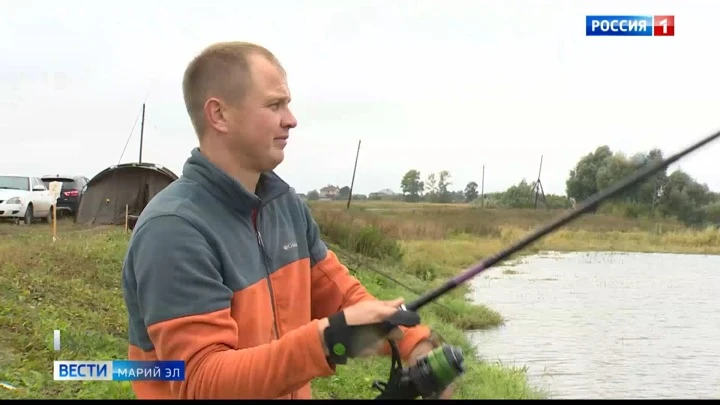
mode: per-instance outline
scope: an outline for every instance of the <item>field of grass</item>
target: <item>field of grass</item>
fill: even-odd
[[[0,388],[0,398],[134,398],[129,384],[116,382],[53,382],[51,361],[60,359],[52,349],[52,330],[62,329],[63,342],[62,359],[108,360],[125,358],[127,352],[126,321],[120,281],[120,271],[128,237],[121,227],[80,228],[67,221],[58,223],[58,241],[53,242],[48,224],[25,226],[0,224],[0,331],[0,382],[15,386],[15,390]],[[414,204],[357,202],[348,213],[341,202],[314,202],[311,206],[326,239],[344,262],[372,293],[381,298],[405,297],[406,301],[416,298],[417,294],[440,284],[463,268],[511,243],[533,227],[546,222],[559,213],[543,211],[502,211],[473,209],[460,205]],[[717,230],[691,231],[676,223],[646,219],[632,220],[602,216],[587,216],[530,247],[523,254],[544,250],[567,251],[590,250],[655,251],[686,253],[720,253],[720,234]],[[461,287],[420,311],[423,321],[438,330],[448,342],[462,347],[466,355],[467,373],[458,380],[455,398],[538,398],[544,395],[527,384],[523,370],[484,363],[476,359],[474,350],[463,334],[465,330],[497,327],[503,323],[502,315],[484,306],[469,303],[465,296],[467,287]],[[387,357],[351,361],[334,376],[313,381],[314,393],[317,398],[372,398],[376,393],[370,387],[374,379],[386,379],[390,368]]]
[[[445,269],[451,272],[437,275],[446,277],[456,273],[462,268],[498,251],[521,238],[537,227],[552,221],[564,212],[557,210],[503,210],[474,208],[464,204],[414,204],[372,201],[353,204],[349,212],[341,202],[315,202],[311,204],[317,220],[332,238],[351,246],[356,242],[347,240],[353,229],[371,230],[387,239],[398,240],[404,264],[409,269],[429,264],[439,271]],[[599,214],[583,216],[526,248],[521,255],[545,251],[611,251],[720,254],[720,232],[717,227],[700,230],[690,229],[676,221],[652,218],[633,219]],[[377,249],[372,247],[365,253],[372,254]],[[384,255],[399,256],[391,252]],[[364,252],[361,246],[356,251]]]

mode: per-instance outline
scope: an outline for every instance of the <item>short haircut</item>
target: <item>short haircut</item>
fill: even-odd
[[[230,42],[218,42],[207,47],[189,63],[184,73],[182,85],[185,105],[193,126],[200,140],[205,130],[204,105],[208,97],[219,97],[229,101],[237,103],[243,100],[252,84],[249,59],[253,55],[260,55],[266,58],[284,73],[284,69],[276,57],[267,49],[259,45],[247,42],[234,41]]]

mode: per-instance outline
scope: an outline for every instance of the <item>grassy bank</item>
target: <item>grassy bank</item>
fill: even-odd
[[[0,341],[0,381],[18,387],[13,391],[0,388],[0,398],[133,398],[129,384],[113,382],[53,382],[52,361],[57,358],[52,348],[52,329],[63,330],[63,359],[121,359],[127,357],[126,320],[120,284],[120,270],[128,239],[119,227],[85,229],[61,222],[58,242],[52,243],[48,225],[37,224],[30,227],[0,224]],[[438,285],[467,265],[491,254],[522,236],[530,229],[555,217],[558,212],[475,210],[462,206],[415,205],[391,203],[360,203],[348,213],[340,203],[312,203],[312,209],[327,239],[343,261],[373,294],[381,298],[403,297],[412,301],[421,292]],[[690,231],[675,222],[646,219],[631,220],[607,216],[587,216],[527,249],[524,254],[540,250],[572,251],[604,250],[712,253],[720,253],[720,235],[717,230]],[[455,398],[535,398],[543,396],[527,385],[523,370],[481,363],[463,334],[464,330],[495,327],[503,324],[502,316],[486,306],[469,304],[465,296],[467,288],[461,287],[421,310],[423,321],[433,326],[451,343],[462,347],[466,353],[468,371],[459,382]],[[313,382],[315,396],[319,398],[371,398],[376,394],[370,387],[373,379],[386,379],[389,368],[388,358],[354,360],[334,376]]]
[[[526,235],[532,230],[557,218],[562,212],[558,210],[501,210],[472,208],[464,204],[409,204],[390,202],[356,202],[349,212],[339,202],[314,202],[312,207],[317,220],[332,237],[350,248],[367,254],[399,259],[407,270],[427,281],[449,277],[467,266],[495,253]],[[676,221],[651,218],[639,218],[633,219],[600,214],[584,216],[526,248],[520,256],[545,251],[608,251],[707,254],[720,254],[720,232],[716,227],[700,230],[690,229]],[[400,243],[377,247],[380,235]],[[358,247],[353,239],[356,228],[366,234]]]
[[[127,236],[117,227],[84,229],[62,222],[59,227],[59,240],[53,244],[48,226],[40,224],[29,227],[0,224],[0,301],[4,302],[0,310],[0,381],[14,386],[16,390],[0,389],[0,398],[134,398],[129,384],[117,382],[56,382],[52,380],[52,361],[58,359],[122,359],[127,356],[126,320],[120,284],[120,268],[127,244]],[[500,315],[485,307],[471,308],[461,295],[453,295],[423,310],[423,320],[437,329],[446,340],[463,348],[468,358],[468,372],[460,381],[455,398],[533,398],[539,396],[526,385],[523,370],[481,364],[473,359],[473,349],[463,336],[463,329],[498,325],[503,321]],[[428,283],[405,271],[401,262],[391,259],[380,260],[357,254],[349,249],[333,244],[342,259],[371,291],[380,298],[404,297],[409,300],[415,298],[406,288],[423,291]],[[377,393],[370,388],[374,379],[386,379],[389,371],[388,358],[354,360],[348,367],[340,367],[337,375],[313,382],[315,396],[319,398],[371,398]],[[52,349],[52,333],[53,329],[61,329],[63,347],[60,358]],[[386,275],[401,283],[390,281]]]
[[[536,227],[547,223],[563,213],[559,211],[531,210],[488,210],[472,209],[466,205],[408,204],[385,202],[357,202],[349,212],[336,202],[319,202],[312,204],[314,215],[329,238],[339,243],[347,250],[393,263],[402,270],[393,272],[418,281],[425,289],[438,286],[466,267],[493,254],[522,237]],[[720,231],[716,229],[692,230],[675,221],[650,218],[629,219],[610,215],[587,215],[530,246],[508,261],[541,251],[609,251],[720,254]],[[452,331],[453,343],[467,346],[460,330],[490,328],[502,324],[502,317],[490,309],[467,301],[468,286],[463,286],[450,293],[449,297],[441,299],[442,306],[434,306],[422,315],[434,325],[447,325]],[[482,375],[490,370],[515,382],[519,374],[517,370],[510,371],[473,362],[485,371],[464,378],[461,386],[464,390],[476,381],[487,381]],[[529,397],[544,396],[523,384],[520,392]],[[451,302],[452,311],[444,312],[442,307]],[[477,393],[473,392],[465,398],[478,398]],[[500,387],[504,384],[500,378],[494,382]]]

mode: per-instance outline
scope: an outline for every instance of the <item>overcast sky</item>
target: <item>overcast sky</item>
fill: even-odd
[[[363,194],[388,187],[398,192],[402,175],[413,167],[423,174],[449,169],[456,190],[473,180],[481,183],[482,164],[486,165],[485,191],[502,190],[524,178],[535,179],[540,159],[544,154],[542,181],[546,192],[564,194],[566,177],[579,158],[603,144],[630,153],[657,147],[669,154],[720,128],[720,74],[717,55],[719,2],[711,0],[597,0],[398,0],[170,1],[0,1],[0,172],[26,174],[69,173],[90,176],[118,162],[133,128],[122,162],[138,161],[140,133],[139,115],[143,101],[147,102],[143,159],[169,167],[179,175],[196,139],[183,104],[181,82],[183,70],[194,55],[214,41],[239,40],[258,42],[273,51],[287,68],[298,127],[291,132],[285,161],[276,171],[301,193],[330,183],[342,186],[350,183],[358,139],[363,139],[354,190]],[[586,14],[675,14],[677,35],[673,38],[633,37],[585,37]],[[720,142],[684,159],[679,166],[715,190],[720,190]]]

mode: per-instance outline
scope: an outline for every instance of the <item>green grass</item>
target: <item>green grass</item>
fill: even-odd
[[[82,228],[62,220],[58,227],[59,240],[53,244],[49,226],[40,224],[31,227],[0,224],[0,382],[16,386],[16,391],[0,387],[0,398],[134,398],[128,382],[56,382],[52,380],[52,361],[58,359],[110,360],[127,358],[126,317],[120,282],[121,265],[127,244],[127,236],[120,227]],[[459,205],[356,203],[348,213],[341,204],[315,203],[311,206],[326,238],[342,260],[372,293],[383,300],[403,296],[407,302],[417,297],[417,293],[439,285],[468,265],[498,251],[560,213],[541,210],[481,210]],[[720,233],[719,229],[690,230],[672,221],[645,218],[629,219],[603,215],[586,216],[508,259],[507,263],[541,250],[578,251],[605,250],[719,254],[720,250]],[[497,327],[503,323],[502,315],[485,306],[470,304],[466,298],[467,286],[461,286],[420,310],[423,322],[432,326],[450,343],[461,347],[465,353],[467,372],[457,381],[455,399],[506,398],[543,398],[545,394],[528,385],[523,369],[484,363],[476,359],[475,351],[463,334],[467,330]],[[372,399],[377,393],[370,387],[374,379],[387,379],[390,365],[387,357],[353,360],[331,377],[316,379],[313,383],[315,398]],[[62,359],[52,349],[52,332],[55,328],[62,330]]]
[[[58,227],[59,240],[53,243],[49,225],[37,224],[30,227],[0,224],[0,382],[15,386],[16,390],[0,389],[0,398],[98,398],[121,399],[134,397],[128,382],[55,382],[52,376],[52,360],[104,360],[127,358],[127,322],[120,282],[121,266],[127,244],[127,236],[120,227],[84,229],[62,221]],[[462,330],[493,327],[502,324],[502,316],[487,307],[470,305],[463,296],[463,288],[420,310],[423,321],[437,330],[449,343],[462,347],[466,358],[467,372],[457,382],[454,398],[538,398],[543,395],[527,384],[523,369],[486,364],[476,360],[474,351]],[[422,265],[416,264],[409,272],[404,264],[401,245],[367,229],[358,228],[343,237],[338,233],[339,245],[333,245],[340,257],[371,292],[381,299],[400,297],[411,300],[417,296],[408,290],[422,291],[442,281],[431,273],[443,274],[452,271],[432,262]],[[388,357],[353,360],[334,376],[314,380],[313,389],[315,398],[372,399],[378,393],[371,388],[372,380],[387,378],[390,365]],[[60,357],[52,350],[53,329],[62,330],[62,349]],[[404,285],[391,281],[388,276]]]
[[[500,314],[482,305],[472,305],[462,295],[466,290],[460,289],[421,309],[420,313],[423,322],[430,325],[443,336],[448,343],[461,347],[465,355],[467,371],[457,382],[454,398],[465,399],[486,399],[493,398],[520,399],[541,398],[543,394],[528,385],[524,369],[503,367],[480,362],[476,357],[476,352],[462,332],[469,329],[493,328],[502,324],[503,320]],[[401,263],[394,264],[386,262],[381,262],[351,254],[337,246],[331,245],[333,249],[341,251],[340,257],[353,273],[377,298],[390,299],[401,296],[409,301],[419,296],[409,290],[424,291],[430,284],[403,270]],[[370,385],[374,379],[386,380],[390,369],[389,358],[379,357],[370,359],[354,360],[350,367],[342,368],[336,376],[316,380],[313,385],[316,398],[371,398],[378,393],[370,389]]]

